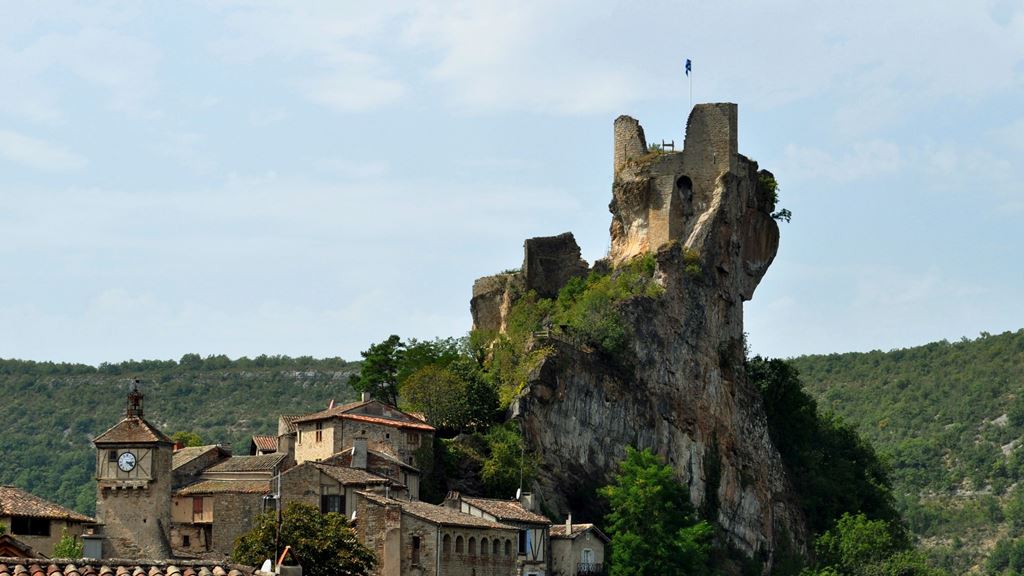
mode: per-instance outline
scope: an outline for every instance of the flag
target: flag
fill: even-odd
[[[688,59],[685,62],[685,72],[686,76],[689,76],[691,72],[691,61],[692,60]]]

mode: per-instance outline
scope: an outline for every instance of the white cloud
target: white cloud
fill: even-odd
[[[88,163],[86,158],[64,147],[39,139],[8,130],[0,130],[0,155],[8,160],[34,169],[46,171],[62,171],[83,169]]]
[[[784,163],[780,170],[797,181],[817,181],[848,182],[894,172],[901,168],[902,162],[900,148],[894,143],[882,141],[855,142],[845,153],[836,155],[817,148],[807,147],[791,144],[785,148]]]

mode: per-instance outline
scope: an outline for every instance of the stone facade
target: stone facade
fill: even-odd
[[[605,549],[609,539],[591,524],[580,524],[572,525],[571,521],[566,525],[552,525],[550,542],[553,576],[604,576],[607,572]]]
[[[361,494],[357,504],[357,534],[362,542],[375,553],[379,561],[373,576],[518,576],[516,561],[516,547],[517,532],[509,527],[438,506],[422,503],[405,503]]]
[[[0,524],[7,528],[8,533],[21,542],[31,547],[37,553],[52,557],[54,548],[61,538],[63,530],[67,530],[68,534],[76,538],[85,533],[84,523],[75,521],[42,518],[33,520],[34,528],[40,524],[47,525],[47,534],[29,533],[21,533],[17,528],[19,523],[13,518],[0,515]],[[42,532],[42,530],[33,530],[33,532]]]
[[[416,456],[421,447],[431,445],[434,431],[432,427],[392,406],[374,400],[370,400],[300,418],[295,423],[297,434],[295,448],[295,462],[322,461],[352,446],[357,438],[367,439],[369,448],[390,454],[403,462],[416,466]]]
[[[542,298],[553,298],[570,279],[588,274],[589,266],[581,257],[581,250],[572,234],[568,232],[556,236],[531,238],[524,242],[524,262],[522,271],[525,279],[526,291],[533,290]]]

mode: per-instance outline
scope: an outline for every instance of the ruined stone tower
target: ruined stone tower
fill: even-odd
[[[697,104],[689,115],[682,151],[649,150],[639,121],[624,115],[614,121],[614,177],[612,188],[609,259],[595,263],[593,270],[613,274],[618,266],[639,255],[654,254],[655,268],[652,277],[665,291],[657,296],[636,295],[619,303],[617,311],[628,330],[627,360],[611,360],[592,343],[559,334],[558,330],[537,333],[527,346],[547,351],[512,404],[511,413],[520,421],[526,442],[543,460],[534,490],[548,508],[559,513],[600,514],[593,504],[593,488],[609,483],[628,446],[651,449],[673,468],[678,479],[688,487],[692,503],[717,522],[726,543],[771,567],[778,549],[806,550],[807,536],[803,517],[790,488],[777,448],[771,443],[760,393],[748,383],[744,367],[743,301],[749,300],[776,255],[780,232],[771,212],[775,211],[774,176],[738,152],[736,104]],[[578,265],[579,251],[570,235],[527,241],[523,271],[482,278],[475,283],[471,305],[475,329],[501,333],[516,299],[529,290],[556,295],[561,283],[582,272]],[[531,283],[532,276],[545,279],[539,288]],[[531,274],[537,261],[545,274]]]
[[[95,439],[97,493],[96,514],[104,536],[103,557],[163,559],[171,557],[168,535],[171,517],[171,470],[173,441],[143,418],[143,394],[138,390],[137,381],[128,395],[124,419]]]

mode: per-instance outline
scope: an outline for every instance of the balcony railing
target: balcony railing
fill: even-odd
[[[606,573],[605,568],[602,563],[578,563],[576,574],[578,576],[605,576]]]

